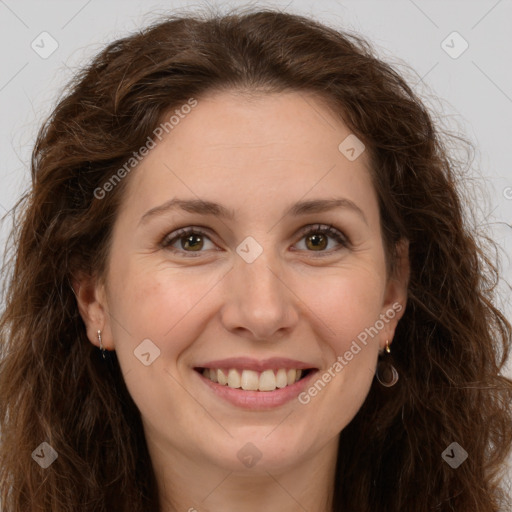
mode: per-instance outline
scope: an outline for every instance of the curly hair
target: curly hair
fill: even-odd
[[[73,279],[80,274],[104,275],[112,229],[129,177],[125,177],[102,201],[94,194],[146,140],[168,111],[210,91],[235,90],[258,92],[313,91],[365,145],[370,156],[372,180],[377,193],[389,272],[393,272],[398,241],[409,240],[410,275],[407,309],[397,328],[390,357],[401,378],[394,388],[383,388],[374,381],[363,405],[340,436],[332,511],[384,512],[470,511],[495,512],[511,505],[501,485],[512,443],[512,381],[501,374],[510,352],[512,327],[495,303],[499,264],[489,250],[492,242],[469,223],[462,185],[468,181],[463,165],[449,154],[447,142],[453,136],[434,125],[433,116],[395,68],[378,58],[372,46],[360,36],[335,29],[309,18],[268,9],[223,14],[173,13],[134,34],[111,43],[78,72],[38,134],[31,160],[32,186],[15,205],[5,276],[5,309],[0,320],[1,351],[0,374],[0,498],[4,512],[120,511],[143,512],[159,510],[158,492],[138,409],[127,391],[115,353],[108,367],[87,337],[72,286]],[[30,456],[44,440],[59,454],[51,468],[44,470]],[[468,459],[455,470],[440,455],[454,441],[468,451]]]

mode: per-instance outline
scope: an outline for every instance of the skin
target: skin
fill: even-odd
[[[101,328],[104,347],[117,353],[126,384],[142,415],[145,433],[162,500],[162,510],[238,511],[291,510],[327,511],[331,504],[339,434],[362,406],[372,384],[379,351],[391,340],[406,303],[408,268],[406,246],[400,248],[399,272],[391,278],[387,276],[377,199],[369,174],[366,152],[350,162],[337,147],[351,132],[314,96],[296,92],[249,95],[229,91],[198,98],[198,105],[148,154],[131,175],[115,226],[105,279],[86,277],[76,283],[77,300],[91,343],[98,345],[97,330]],[[258,359],[279,356],[305,361],[320,369],[320,377],[349,349],[355,338],[399,302],[401,309],[306,406],[295,400],[268,411],[246,411],[215,396],[192,369],[200,363],[239,355]],[[213,200],[236,212],[233,220],[175,210],[140,221],[145,212],[173,198]],[[285,211],[298,200],[348,198],[361,209],[366,219],[346,207],[298,216],[284,216]],[[200,252],[184,248],[184,238],[173,241],[176,254],[159,244],[165,236],[187,225],[208,228],[208,236],[199,237]],[[301,235],[301,228],[317,224],[332,225],[351,241],[347,247],[317,232]],[[147,367],[133,353],[143,339],[151,339],[161,354]],[[250,235],[264,250],[250,265],[235,250]],[[244,466],[236,455],[249,442],[258,448],[262,458],[252,467]],[[310,237],[316,233],[327,246],[315,247]]]

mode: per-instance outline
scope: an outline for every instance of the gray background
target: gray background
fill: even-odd
[[[283,10],[312,16],[331,25],[361,34],[371,41],[382,58],[395,66],[436,114],[443,126],[471,140],[477,148],[473,162],[476,190],[473,206],[478,210],[480,227],[490,234],[502,247],[502,274],[500,306],[512,320],[511,293],[505,282],[512,283],[512,266],[508,255],[512,253],[512,157],[511,147],[512,123],[512,68],[511,64],[512,38],[512,0],[435,1],[419,0],[344,1],[324,0],[320,2],[288,0],[268,2],[252,1],[251,5],[276,6]],[[0,215],[5,215],[29,183],[29,166],[31,149],[39,126],[60,96],[63,86],[77,69],[84,64],[107,43],[130,32],[155,19],[160,14],[176,8],[208,5],[206,3],[169,1],[151,2],[83,0],[51,1],[28,1],[0,0],[0,155]],[[213,1],[207,3],[226,9],[242,3]],[[3,248],[10,223],[2,223],[0,235]],[[469,46],[460,56],[453,58],[463,47],[464,39]],[[49,56],[43,54],[51,49],[51,44],[58,44],[57,49]],[[512,376],[512,362],[510,360],[506,375]],[[46,31],[56,42],[41,34]],[[455,30],[462,36],[449,36]]]

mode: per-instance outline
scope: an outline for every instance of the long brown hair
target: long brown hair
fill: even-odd
[[[312,91],[363,141],[371,157],[372,177],[378,195],[386,253],[392,273],[399,239],[409,239],[411,268],[407,309],[397,328],[390,357],[401,377],[393,388],[384,388],[374,381],[363,405],[349,425],[341,432],[333,511],[388,512],[466,511],[495,512],[508,505],[501,486],[506,458],[512,446],[512,381],[500,374],[510,351],[512,327],[493,302],[499,268],[465,213],[462,189],[466,168],[447,151],[448,134],[434,125],[432,115],[395,69],[377,58],[373,48],[361,37],[330,28],[311,19],[268,9],[224,14],[174,14],[135,34],[111,43],[76,76],[38,135],[32,157],[32,186],[13,209],[12,250],[7,253],[5,307],[1,320],[0,413],[0,483],[2,510],[10,512],[43,511],[158,511],[159,501],[139,412],[126,389],[115,353],[108,366],[87,337],[71,284],[74,276],[83,273],[103,275],[113,225],[129,175],[100,200],[93,194],[142,146],[167,112],[212,90],[281,91]],[[47,470],[35,463],[31,454],[46,441],[59,456]],[[469,457],[455,470],[441,456],[454,441],[467,451]]]

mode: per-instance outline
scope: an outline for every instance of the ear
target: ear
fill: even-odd
[[[72,288],[76,298],[79,312],[85,324],[88,340],[99,348],[98,330],[101,331],[102,344],[105,349],[114,350],[109,319],[106,289],[104,283],[95,276],[84,275],[83,273],[72,279]]]
[[[410,272],[409,253],[409,241],[405,239],[401,239],[396,246],[396,261],[394,273],[389,276],[386,287],[381,317],[384,321],[385,326],[382,332],[381,343],[381,349],[384,349],[386,340],[388,340],[390,345],[394,336],[397,324],[404,314],[406,307]]]

